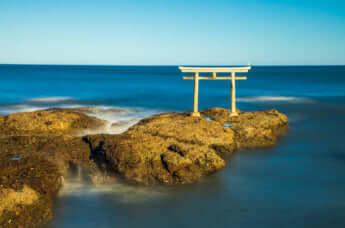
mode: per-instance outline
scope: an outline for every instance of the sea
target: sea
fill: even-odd
[[[246,75],[248,80],[236,80],[237,108],[244,111],[254,111],[275,109],[287,115],[289,122],[289,130],[279,141],[275,147],[236,152],[232,156],[226,157],[227,167],[218,173],[204,178],[195,184],[170,186],[140,186],[130,185],[121,182],[107,185],[92,185],[83,181],[79,174],[67,181],[65,185],[56,197],[53,210],[54,217],[44,228],[62,227],[67,228],[93,228],[122,227],[135,228],[144,227],[157,228],[196,227],[200,228],[221,227],[237,228],[256,227],[324,227],[341,228],[345,227],[345,66],[254,66]],[[193,109],[193,80],[182,80],[183,75],[176,66],[129,66],[43,65],[2,65],[0,67],[0,115],[57,107],[95,107],[89,114],[117,124],[118,128],[104,128],[103,133],[116,134],[121,133],[141,119],[162,112],[183,112]],[[226,80],[202,80],[199,85],[199,106],[200,110],[212,107],[230,107],[230,82]]]

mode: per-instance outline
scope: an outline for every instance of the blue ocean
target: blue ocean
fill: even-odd
[[[224,170],[206,178],[195,184],[165,187],[153,187],[135,186],[118,183],[110,185],[93,186],[83,183],[76,178],[67,183],[56,198],[53,211],[54,219],[44,227],[86,228],[91,227],[164,227],[168,228],[185,227],[207,228],[212,227],[290,227],[344,227],[345,219],[345,66],[254,66],[246,75],[248,79],[237,81],[237,108],[246,111],[251,111],[276,109],[289,117],[289,130],[276,146],[271,148],[237,152],[233,156],[226,158],[227,166]],[[193,80],[182,80],[182,75],[177,66],[83,66],[61,65],[0,65],[0,116],[16,112],[24,112],[54,107],[80,107],[95,106],[99,107],[92,115],[121,125],[118,131],[106,133],[118,133],[125,130],[139,120],[153,114],[171,111],[183,112],[193,108]],[[199,106],[200,110],[216,106],[230,108],[230,82],[221,80],[202,80],[199,85]],[[115,112],[118,108],[126,110],[126,112]]]

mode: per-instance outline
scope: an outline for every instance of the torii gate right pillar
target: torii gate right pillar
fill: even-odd
[[[191,115],[194,117],[200,117],[200,113],[198,111],[198,94],[199,78],[199,73],[197,72],[195,73],[194,82],[194,104],[193,111]]]
[[[235,77],[235,72],[231,72],[231,112],[230,117],[234,116],[238,116],[238,113],[236,111],[236,89],[235,80],[236,82]]]

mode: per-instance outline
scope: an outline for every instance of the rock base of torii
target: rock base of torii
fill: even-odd
[[[287,129],[288,123],[287,117],[275,110],[259,112],[244,112],[238,111],[238,116],[230,118],[230,110],[222,108],[211,108],[200,113],[200,118],[190,117],[189,112],[183,113],[166,113],[157,115],[144,119],[121,135],[88,135],[87,140],[95,152],[105,153],[106,160],[113,170],[129,182],[148,184],[158,183],[165,184],[178,184],[193,183],[202,177],[216,172],[224,168],[226,164],[222,157],[231,155],[233,151],[248,148],[265,147],[274,145],[281,134]],[[206,117],[212,118],[207,121]]]

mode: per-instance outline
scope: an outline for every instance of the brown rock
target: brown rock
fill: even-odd
[[[143,120],[120,135],[97,135],[85,137],[94,153],[102,154],[111,167],[126,180],[145,184],[156,183],[172,184],[179,183],[191,183],[197,181],[200,177],[211,174],[225,167],[225,162],[218,154],[230,154],[236,149],[273,145],[281,132],[280,129],[287,127],[287,120],[286,116],[275,111],[245,113],[241,112],[238,117],[230,118],[228,109],[214,108],[202,112],[201,118],[194,118],[185,113],[166,113],[153,116]],[[225,123],[233,124],[230,128],[224,128]],[[205,116],[211,117],[213,121],[206,120]]]
[[[46,222],[52,215],[51,210],[52,198],[61,186],[61,176],[54,164],[36,156],[29,157],[16,160],[11,160],[11,158],[1,153],[0,156],[0,227],[29,227]]]
[[[80,133],[84,130],[89,129],[96,129],[101,128],[105,125],[105,121],[97,119],[98,118],[88,116],[82,113],[74,111],[67,109],[48,109],[39,111],[18,113],[11,114],[0,119],[0,135],[30,135],[28,136],[37,135],[45,135],[43,136],[52,135],[65,135],[67,134],[72,135]]]
[[[34,203],[38,200],[38,193],[31,188],[26,185],[24,185],[21,191],[16,191],[10,188],[6,188],[4,187],[0,188],[0,216],[3,216],[2,215],[5,210],[10,211],[15,211],[20,210],[19,206],[24,205],[30,205]]]
[[[222,108],[212,108],[202,112],[202,117],[209,116],[214,120],[222,124],[228,123],[232,124],[230,128],[235,134],[236,148],[241,149],[245,148],[249,148],[264,147],[274,145],[277,141],[278,137],[287,130],[288,126],[288,119],[284,114],[280,113],[276,110],[265,111],[257,112],[243,112],[239,111],[239,115],[235,117],[230,117],[230,110]]]

